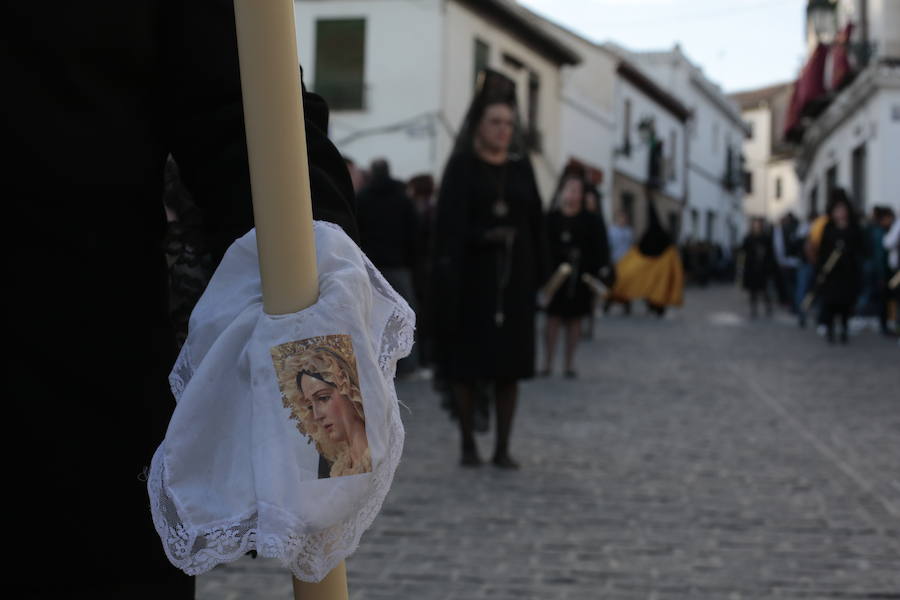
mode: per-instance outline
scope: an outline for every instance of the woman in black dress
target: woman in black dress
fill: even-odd
[[[827,339],[830,344],[834,342],[835,321],[840,318],[841,324],[840,342],[848,343],[848,320],[853,307],[861,290],[863,243],[862,232],[846,193],[838,187],[832,192],[828,210],[829,220],[824,229],[822,239],[817,256],[817,281],[821,282],[818,292],[822,301],[823,319],[827,328]]]
[[[763,218],[756,217],[751,222],[750,231],[745,238],[741,247],[743,266],[742,285],[749,293],[751,313],[751,317],[756,318],[758,301],[761,294],[764,303],[767,316],[771,316],[773,308],[772,301],[769,291],[769,282],[775,279],[777,266],[775,261],[774,248],[771,236],[765,230],[765,222]]]
[[[596,217],[584,209],[586,183],[579,175],[572,174],[564,176],[559,188],[556,206],[547,216],[547,235],[551,259],[555,267],[566,262],[572,267],[571,273],[555,293],[546,308],[547,318],[545,336],[545,362],[541,375],[549,375],[552,371],[559,330],[565,329],[565,344],[564,367],[566,377],[575,378],[574,357],[579,339],[582,319],[591,314],[593,307],[593,293],[581,278],[585,273],[598,278],[602,260],[601,243],[606,240],[601,236],[599,222]]]
[[[518,468],[509,454],[509,437],[517,400],[518,380],[534,375],[535,335],[534,323],[536,289],[543,276],[543,220],[540,200],[530,162],[522,151],[517,129],[514,82],[499,73],[485,70],[480,77],[478,90],[468,113],[454,151],[443,174],[436,218],[434,280],[434,315],[438,376],[450,381],[458,406],[462,443],[462,465],[477,466],[480,462],[473,434],[476,385],[486,381],[493,385],[497,414],[497,432],[493,463],[500,468]]]

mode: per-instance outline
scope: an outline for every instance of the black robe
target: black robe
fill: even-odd
[[[161,241],[166,227],[162,201],[163,167],[170,152],[180,167],[182,178],[203,213],[207,244],[219,258],[231,242],[253,226],[232,2],[221,0],[90,0],[46,5],[27,2],[8,3],[3,15],[0,66],[5,78],[4,143],[12,154],[6,177],[6,330],[9,350],[6,398],[21,445],[6,453],[13,466],[6,473],[10,523],[5,543],[21,563],[39,566],[42,576],[28,578],[29,597],[44,597],[45,589],[61,589],[69,596],[140,598],[139,590],[111,591],[129,584],[156,598],[190,598],[192,581],[168,564],[151,521],[143,472],[163,437],[174,403],[166,380],[174,358],[174,338],[167,307],[167,271]],[[317,96],[305,95],[315,217],[336,222],[355,237],[351,184],[342,158],[326,138],[327,108]]]
[[[743,275],[742,286],[749,291],[764,291],[769,281],[775,277],[777,266],[774,254],[774,250],[771,236],[764,234],[748,234],[745,238],[741,248],[744,255]]]
[[[451,156],[442,178],[435,232],[434,313],[436,358],[440,375],[452,381],[471,381],[477,379],[509,380],[533,377],[535,354],[535,306],[537,289],[546,273],[546,251],[542,207],[531,166],[527,159],[510,160],[505,166],[490,165],[467,151]],[[505,244],[488,240],[495,227],[508,227],[516,233],[510,253]],[[509,210],[503,217],[494,212],[494,203],[502,193]],[[502,323],[498,325],[497,313],[502,313]]]
[[[848,307],[854,305],[862,287],[862,272],[863,240],[861,229],[857,226],[849,226],[843,229],[836,227],[833,222],[829,222],[824,229],[817,256],[817,280],[835,249],[841,247],[840,257],[825,277],[823,283],[818,291],[824,305]]]
[[[572,273],[554,295],[546,310],[547,314],[568,318],[581,317],[590,314],[593,304],[593,293],[582,280],[582,275],[586,273],[599,278],[599,269],[604,265],[603,246],[606,237],[601,231],[601,223],[595,215],[583,211],[573,216],[565,216],[559,211],[551,211],[547,217],[547,236],[552,264],[554,269],[563,262],[569,263],[573,268]]]

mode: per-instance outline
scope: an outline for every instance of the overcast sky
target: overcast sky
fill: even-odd
[[[524,6],[594,41],[613,41],[632,50],[651,50],[670,49],[677,41],[692,61],[703,69],[706,75],[729,92],[751,89],[794,79],[801,67],[805,42],[804,38],[805,0],[517,0]]]

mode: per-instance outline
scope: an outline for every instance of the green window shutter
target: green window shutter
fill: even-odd
[[[323,96],[332,110],[360,110],[364,108],[365,86],[364,82],[365,54],[365,19],[323,19],[316,22],[315,80],[314,89],[319,95]]]

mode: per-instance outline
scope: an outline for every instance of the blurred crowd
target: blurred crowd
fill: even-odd
[[[875,329],[886,336],[896,336],[900,331],[898,323],[898,272],[900,268],[900,223],[891,207],[875,206],[869,215],[858,215],[851,199],[842,188],[832,190],[825,214],[810,214],[804,223],[789,212],[773,224],[760,217],[751,220],[750,229],[739,250],[737,263],[738,279],[748,294],[750,316],[757,317],[761,303],[767,315],[771,315],[775,302],[794,315],[800,328],[812,322],[829,342],[848,343],[851,332],[867,328]]]

